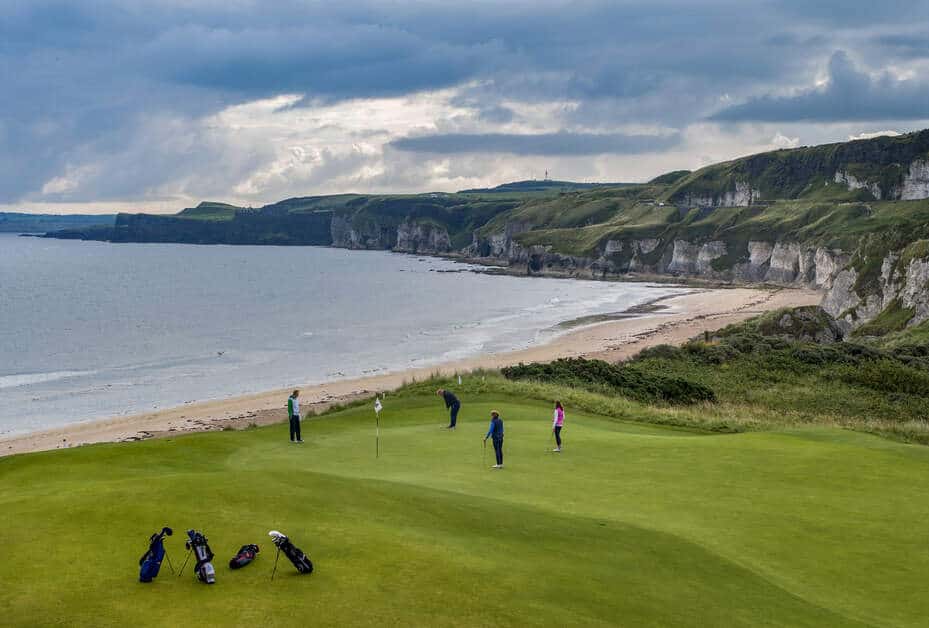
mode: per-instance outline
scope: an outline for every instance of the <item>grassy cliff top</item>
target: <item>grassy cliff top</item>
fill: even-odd
[[[910,163],[916,160],[929,158],[929,129],[894,137],[884,136],[876,138],[792,149],[785,149],[758,154],[704,167],[679,180],[665,195],[672,202],[687,204],[690,199],[701,197],[717,197],[734,190],[739,183],[747,183],[764,199],[821,198],[824,188],[834,181],[836,173],[845,172],[866,183],[876,183],[885,191],[901,183]],[[852,193],[859,198],[867,191]],[[845,190],[844,186],[839,189],[833,189],[833,193]],[[844,200],[854,200],[850,196],[845,196]]]

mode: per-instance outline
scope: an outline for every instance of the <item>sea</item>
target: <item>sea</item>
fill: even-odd
[[[560,323],[616,312],[682,291],[675,287],[628,283],[492,275],[455,261],[380,251],[352,251],[335,248],[161,244],[119,244],[0,235],[0,435],[18,434],[77,422],[173,407],[187,403],[438,364],[483,353],[516,350],[549,341],[566,330]]]

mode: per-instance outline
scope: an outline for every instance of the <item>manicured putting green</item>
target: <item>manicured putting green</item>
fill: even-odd
[[[0,624],[13,626],[436,625],[807,626],[925,626],[929,612],[929,449],[833,429],[715,436],[637,425],[568,411],[565,453],[553,454],[548,403],[497,397],[466,398],[457,432],[443,431],[447,418],[436,397],[389,398],[381,418],[381,457],[375,460],[374,417],[370,408],[353,408],[304,423],[304,446],[289,444],[286,425],[239,432],[220,432],[121,445],[105,445],[0,459]],[[165,565],[154,585],[139,584],[137,562],[149,534],[165,525],[176,531],[166,544],[175,569],[182,563],[184,529],[203,530],[216,554],[217,585],[196,583],[190,566],[176,579]],[[301,577],[283,558],[274,582],[269,581],[275,552],[266,534],[271,528],[286,532],[316,563],[317,573]],[[507,427],[505,471],[491,471],[491,447],[483,464],[481,442],[490,409],[499,409]],[[258,543],[263,549],[254,563],[234,573],[226,563],[244,543]]]

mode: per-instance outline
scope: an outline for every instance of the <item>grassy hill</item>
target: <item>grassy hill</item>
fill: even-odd
[[[116,219],[116,215],[77,215],[35,214],[11,212],[0,212],[0,232],[15,233],[43,233],[56,230],[85,228],[97,226],[112,227]]]
[[[375,460],[373,415],[367,403],[305,421],[303,447],[287,442],[285,425],[123,444],[104,445],[0,459],[0,520],[5,546],[0,604],[4,625],[174,626],[179,625],[343,625],[908,626],[924,626],[929,604],[922,578],[929,568],[922,529],[929,514],[929,488],[916,480],[929,471],[929,450],[829,427],[785,427],[733,435],[636,423],[639,418],[702,412],[649,406],[581,391],[469,376],[458,391],[465,402],[457,433],[439,429],[447,419],[428,382],[387,397],[381,420],[381,457]],[[136,563],[150,533],[166,524],[176,529],[166,546],[176,569],[183,560],[182,535],[187,526],[205,531],[216,554],[217,584],[210,588],[195,581],[189,564],[179,579],[165,565],[154,585],[140,585]],[[266,534],[272,527],[288,533],[315,561],[317,572],[301,577],[283,560],[274,582],[269,581],[274,555]],[[498,409],[506,423],[506,470],[490,472],[480,444],[490,409]],[[564,454],[551,454],[550,397],[564,397],[568,412]],[[237,573],[225,565],[241,544],[252,542],[263,547],[256,561]]]
[[[925,159],[929,153],[929,130],[892,137],[883,137],[763,153],[705,167],[679,180],[666,195],[671,202],[684,202],[698,197],[718,198],[735,189],[739,183],[746,182],[763,199],[823,198],[823,188],[830,190],[829,195],[837,195],[847,200],[899,199],[899,190],[911,163],[918,159]],[[836,175],[845,173],[865,186],[849,193],[846,185],[836,185]]]

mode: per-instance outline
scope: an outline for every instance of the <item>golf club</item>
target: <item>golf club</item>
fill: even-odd
[[[487,465],[486,464],[486,439],[483,440],[482,451],[483,451],[482,456],[482,468]]]

